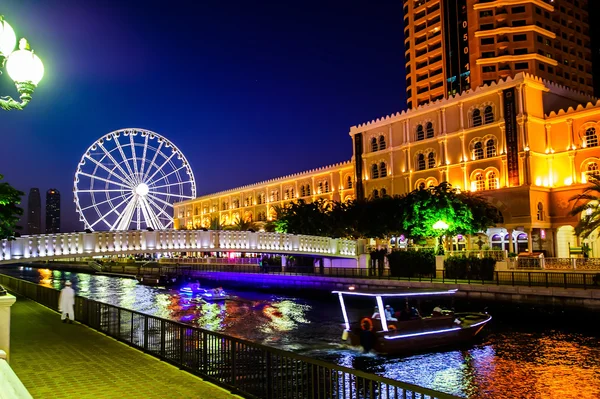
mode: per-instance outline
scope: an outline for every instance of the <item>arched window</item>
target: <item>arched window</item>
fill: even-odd
[[[387,167],[385,162],[381,162],[379,168],[379,173],[382,178],[387,176]]]
[[[435,168],[435,162],[436,164],[435,156],[434,152],[430,152],[428,155],[427,160],[427,167],[430,168]]]
[[[327,193],[329,192],[329,183],[330,182],[326,181],[324,183],[324,192]]]
[[[306,195],[306,190],[304,185],[302,185],[301,188],[301,193],[300,191],[301,197],[307,196]]]
[[[539,221],[543,221],[544,219],[543,205],[540,201],[537,206],[537,220]]]
[[[307,194],[305,194],[309,196],[312,195],[310,184],[307,184],[306,187]]]
[[[371,140],[371,151],[374,152],[378,150],[378,145],[377,140],[374,136]]]
[[[486,158],[488,158],[496,156],[496,149],[495,140],[493,139],[489,139],[486,143]]]
[[[346,188],[348,189],[352,189],[353,185],[352,178],[351,176],[347,176],[346,183]]]
[[[371,173],[371,178],[374,179],[378,178],[379,176],[379,172],[378,165],[373,163]]]
[[[424,170],[426,167],[425,159],[425,155],[423,154],[419,154],[417,160],[417,170]]]
[[[487,185],[489,190],[498,189],[498,177],[497,177],[495,172],[493,171],[491,172],[489,172],[487,176],[488,177],[487,181],[488,180]]]
[[[478,173],[475,177],[476,185],[476,189],[477,191],[481,191],[485,190],[485,179],[482,173]]]
[[[587,164],[587,169],[586,174],[589,181],[590,178],[595,179],[600,179],[600,171],[596,162],[591,162]]]
[[[379,197],[379,193],[377,189],[375,189],[374,191],[373,189],[372,195],[374,198],[378,198]]]
[[[286,188],[285,193],[284,199],[286,200],[290,199],[290,193],[288,188],[287,190]]]
[[[290,191],[290,198],[294,199],[292,198],[296,197],[294,195],[294,188],[291,188]]]
[[[318,194],[322,194],[323,192],[323,182],[318,182],[318,187],[317,192]]]
[[[484,124],[489,124],[494,122],[494,114],[493,109],[491,106],[487,106],[484,111]]]
[[[381,191],[381,195],[382,197],[387,195],[387,192],[385,188],[382,188]]]
[[[596,133],[596,129],[593,127],[589,127],[591,128],[586,129],[585,136],[585,147],[593,147],[598,146],[598,138]]]
[[[265,195],[264,193],[260,193],[258,196],[258,201],[257,201],[259,205],[264,203],[265,201]]]
[[[379,137],[379,150],[384,150],[386,147],[385,137],[382,135],[380,136]]]
[[[429,138],[433,138],[434,136],[434,131],[433,126],[431,122],[428,122],[426,125],[426,137]]]
[[[476,142],[473,148],[473,156],[475,160],[483,159],[484,155],[483,150],[483,146],[481,142]]]
[[[479,109],[475,109],[473,112],[472,117],[472,123],[474,127],[480,126],[482,125],[482,121],[481,112]]]
[[[416,135],[416,140],[419,141],[424,139],[424,132],[422,124],[417,126]]]

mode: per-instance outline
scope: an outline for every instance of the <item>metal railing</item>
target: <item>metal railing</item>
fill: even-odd
[[[297,276],[317,276],[343,278],[352,278],[442,283],[465,284],[500,285],[539,287],[546,287],[590,289],[600,289],[600,273],[544,271],[494,271],[492,278],[483,278],[479,276],[467,274],[464,278],[458,278],[444,270],[437,270],[436,274],[418,275],[412,277],[392,276],[388,268],[381,274],[372,269],[346,268],[316,268],[294,269],[271,266],[263,267],[251,265],[226,265],[208,264],[206,265],[190,265],[191,269],[188,270],[189,275],[202,272],[258,273]]]
[[[285,398],[296,399],[317,398],[344,399],[348,398],[391,399],[457,399],[457,397],[425,388],[325,362],[184,324],[77,296],[75,304],[75,319],[103,333],[248,398]],[[59,291],[5,275],[0,275],[0,283],[15,293],[25,296],[50,308],[56,310],[58,302]]]
[[[475,257],[479,258],[490,257],[498,261],[504,261],[507,257],[507,251],[503,250],[466,250],[462,251],[446,251],[444,254],[446,258],[455,256],[466,257]]]

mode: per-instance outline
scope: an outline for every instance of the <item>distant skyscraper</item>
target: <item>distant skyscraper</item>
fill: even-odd
[[[49,189],[46,194],[46,227],[45,229],[46,233],[56,233],[60,232],[60,194],[58,190],[54,189]]]
[[[41,234],[41,203],[40,192],[38,188],[31,188],[29,194],[28,198],[27,217],[27,234]]]

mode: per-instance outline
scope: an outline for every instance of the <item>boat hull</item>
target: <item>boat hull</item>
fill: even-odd
[[[381,354],[402,354],[466,343],[473,340],[491,319],[490,315],[478,313],[455,314],[450,318],[440,319],[427,318],[405,322],[391,322],[396,329],[387,331],[364,329],[357,325],[353,326],[347,335],[348,341],[352,346],[360,346],[366,351],[372,350]],[[456,323],[456,319],[460,320],[460,324]]]

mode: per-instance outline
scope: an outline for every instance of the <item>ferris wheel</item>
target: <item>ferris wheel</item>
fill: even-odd
[[[197,195],[195,181],[190,165],[181,151],[171,142],[155,132],[133,128],[118,130],[107,134],[91,145],[83,155],[78,165],[74,180],[74,199],[77,211],[86,228],[92,230],[166,229],[173,227],[173,203],[193,198]]]

